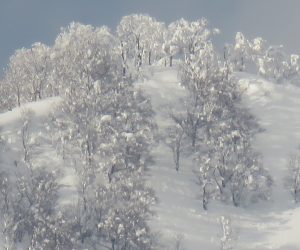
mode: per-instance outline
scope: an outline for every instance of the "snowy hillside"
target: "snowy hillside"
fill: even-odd
[[[221,54],[214,44],[214,37],[221,32],[210,26],[207,20],[203,18],[192,22],[180,19],[167,25],[147,15],[133,14],[122,18],[114,32],[105,26],[95,27],[74,22],[61,30],[52,46],[36,42],[31,48],[17,50],[11,58],[0,84],[0,208],[0,244],[6,250],[26,249],[31,250],[41,249],[158,250],[268,250],[300,250],[299,226],[300,214],[300,97],[300,56],[286,54],[282,46],[268,46],[263,38],[247,39],[241,32],[237,32],[234,43],[226,45]]]
[[[189,160],[184,160],[179,171],[175,170],[170,149],[161,141],[153,151],[154,161],[148,173],[148,182],[155,190],[160,202],[155,207],[156,214],[151,224],[154,230],[159,232],[162,238],[161,249],[176,249],[176,244],[180,243],[180,249],[193,250],[202,249],[219,250],[221,233],[220,218],[224,216],[231,218],[236,249],[244,250],[251,249],[264,249],[293,250],[300,249],[299,229],[300,209],[293,203],[290,193],[283,187],[283,177],[287,175],[286,165],[289,154],[299,151],[300,133],[299,102],[300,89],[291,85],[276,85],[249,74],[238,74],[240,85],[245,90],[244,97],[244,104],[248,106],[258,119],[262,131],[254,138],[255,148],[262,154],[264,166],[269,169],[276,184],[274,188],[272,199],[247,208],[237,208],[230,205],[215,202],[207,212],[203,210],[200,197],[200,190],[195,173],[196,168]],[[161,133],[171,122],[168,113],[171,106],[180,109],[181,105],[181,98],[185,96],[185,92],[178,79],[176,69],[170,70],[157,67],[150,79],[136,84],[136,88],[142,89],[151,99],[155,113],[155,119]],[[9,154],[5,152],[6,156],[0,162],[10,168],[15,168],[13,159],[22,154],[22,149],[18,148],[21,128],[21,109],[18,108],[0,115],[0,122],[2,138],[11,150]],[[52,110],[53,106],[59,102],[60,98],[51,98],[40,102],[27,104],[24,108],[32,110],[34,114],[34,138],[39,138],[45,128],[44,120]],[[39,148],[40,160],[45,161],[55,153],[50,147]],[[72,173],[66,173],[63,181],[65,185],[72,185]],[[69,195],[68,192],[61,195]]]
[[[273,197],[271,203],[265,207],[262,213],[269,215],[267,226],[268,235],[266,239],[271,249],[300,249],[299,228],[298,222],[300,217],[300,208],[290,199],[291,195],[284,186],[284,177],[288,175],[287,170],[288,159],[291,154],[299,153],[300,139],[300,123],[299,116],[300,100],[299,102],[300,89],[293,85],[288,84],[284,85],[279,85],[246,75],[241,78],[241,84],[247,88],[247,94],[244,101],[250,106],[253,112],[258,118],[261,125],[264,131],[258,134],[255,140],[255,147],[260,151],[263,156],[264,165],[269,168],[276,184],[273,191]]]
[[[262,203],[247,209],[239,208],[218,204],[207,211],[203,211],[199,196],[200,189],[190,163],[182,163],[182,168],[176,173],[170,149],[162,143],[154,150],[155,160],[155,165],[151,167],[150,182],[158,193],[160,202],[156,210],[157,214],[153,224],[167,240],[169,244],[175,246],[177,237],[181,238],[182,249],[196,250],[200,247],[206,249],[219,249],[221,228],[218,218],[224,215],[231,217],[235,233],[236,249],[300,249],[299,230],[298,221],[300,217],[300,208],[295,205],[288,190],[283,185],[283,177],[287,175],[287,165],[288,157],[299,150],[300,140],[300,122],[299,115],[300,103],[299,99],[300,89],[292,85],[276,85],[253,75],[245,74],[238,74],[242,88],[246,90],[244,96],[244,102],[258,119],[262,131],[255,138],[255,148],[262,154],[264,166],[269,169],[276,184],[271,201]],[[174,106],[180,107],[180,98],[184,96],[184,91],[177,78],[177,71],[154,72],[153,78],[138,85],[151,97],[155,109],[157,122],[162,130],[170,122],[168,115],[168,106]]]

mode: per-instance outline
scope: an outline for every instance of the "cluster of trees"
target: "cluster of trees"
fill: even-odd
[[[205,18],[192,22],[182,19],[173,22],[168,25],[146,15],[134,14],[122,18],[113,34],[106,26],[95,29],[98,38],[90,37],[90,50],[76,53],[78,57],[92,58],[94,54],[93,46],[97,46],[97,40],[108,39],[113,43],[108,46],[116,52],[122,65],[121,71],[123,75],[138,76],[142,65],[148,65],[160,61],[166,65],[172,66],[174,58],[184,60],[195,53],[196,48],[203,46],[199,42],[199,36],[203,41],[219,33],[218,29],[208,29],[208,22]],[[16,51],[11,58],[4,77],[0,82],[1,95],[6,96],[5,100],[1,100],[1,109],[10,109],[25,102],[36,100],[51,96],[55,96],[63,92],[65,83],[59,83],[57,77],[65,72],[68,68],[59,68],[58,66],[65,54],[60,51],[73,44],[68,39],[60,37],[65,31],[62,31],[61,35],[56,39],[55,45],[50,47],[40,43],[36,43],[29,49],[24,48]],[[288,80],[298,84],[299,78],[299,56],[295,55],[287,56],[281,46],[275,46],[267,47],[266,41],[261,38],[255,38],[250,42],[241,32],[237,32],[234,44],[225,45],[224,57],[231,69],[235,71],[242,71],[255,68],[257,72],[266,78],[278,82]],[[88,33],[93,27],[87,25],[81,32]],[[85,64],[81,65],[87,72],[89,66]],[[74,23],[72,30],[79,24]]]
[[[277,83],[283,83],[288,81],[294,84],[299,84],[300,78],[300,66],[299,55],[292,54],[290,56],[285,53],[283,46],[267,46],[266,41],[259,37],[254,39],[251,41],[246,38],[241,32],[237,32],[235,39],[235,43],[230,45],[225,45],[224,58],[229,62],[232,69],[236,71],[243,71],[254,70],[259,73],[263,77]]]
[[[155,245],[155,238],[147,222],[152,215],[151,206],[157,201],[153,190],[146,185],[144,175],[147,165],[151,159],[150,150],[155,141],[156,124],[152,121],[154,113],[149,99],[145,98],[142,92],[134,88],[129,72],[124,72],[116,40],[106,27],[95,28],[91,26],[73,23],[59,34],[52,49],[37,43],[30,50],[22,49],[12,57],[8,70],[2,83],[8,93],[4,101],[4,106],[10,108],[28,101],[35,101],[43,97],[60,95],[62,99],[60,104],[49,118],[49,134],[62,159],[63,165],[60,173],[51,171],[50,165],[42,166],[36,161],[31,143],[31,125],[32,113],[27,110],[22,111],[22,125],[20,133],[20,142],[23,156],[15,161],[19,170],[17,174],[6,171],[1,171],[1,204],[2,208],[1,219],[5,226],[2,231],[8,250],[20,244],[31,249],[110,249],[114,250],[139,249],[153,249]],[[58,181],[65,168],[74,168],[76,175],[76,191],[72,199],[74,203],[62,205],[59,201],[62,188]]]
[[[271,178],[266,170],[262,167],[258,155],[252,147],[251,142],[253,135],[257,129],[255,119],[241,103],[241,91],[230,69],[230,61],[221,61],[216,52],[209,36],[205,36],[200,32],[195,35],[195,46],[191,53],[187,54],[181,68],[181,82],[187,91],[184,109],[179,112],[172,112],[171,117],[174,122],[174,127],[168,128],[170,140],[168,140],[173,152],[177,171],[179,166],[180,153],[185,150],[191,152],[199,167],[198,176],[202,191],[203,206],[206,210],[209,199],[216,198],[223,200],[230,199],[235,206],[239,206],[244,202],[250,202],[260,199],[268,199],[272,182]],[[205,34],[209,33],[203,28],[202,30]]]
[[[117,50],[112,50],[113,39],[106,30],[99,30],[77,24],[73,25],[59,36],[57,44],[68,44],[67,48],[57,46],[58,62],[56,66],[60,69],[69,68],[60,74],[62,83],[68,82],[60,109],[61,115],[52,118],[54,129],[54,139],[60,146],[66,164],[74,167],[78,177],[78,195],[79,199],[76,210],[79,212],[73,217],[77,224],[77,234],[83,246],[98,247],[105,245],[111,249],[152,249],[152,235],[146,222],[151,214],[150,207],[156,200],[152,190],[144,184],[143,174],[150,158],[150,150],[154,140],[155,125],[153,121],[153,113],[150,101],[144,97],[140,91],[134,89],[131,79],[122,73],[122,62],[119,60]],[[63,52],[63,56],[59,56],[59,51]]]
[[[76,61],[79,57],[83,65],[77,65],[83,68],[82,74],[91,71],[90,65],[85,63],[98,55],[95,55],[108,48],[99,48],[99,41],[103,42],[102,46],[107,46],[118,55],[118,60],[122,65],[121,71],[124,76],[136,77],[142,65],[149,65],[160,60],[164,61],[165,65],[169,64],[171,67],[173,58],[183,58],[194,51],[197,41],[195,34],[205,37],[218,33],[218,30],[212,30],[207,29],[208,23],[206,19],[191,22],[181,19],[172,23],[168,27],[163,23],[159,22],[150,16],[136,14],[123,17],[118,25],[115,33],[113,33],[106,27],[93,28],[92,26],[87,25],[78,29],[81,24],[72,23],[69,28],[72,30],[76,29],[84,35],[91,37],[83,51],[76,50],[75,46],[83,40],[79,37],[76,43],[71,39],[71,33],[67,36],[67,29],[63,29],[61,33],[57,38],[54,45],[50,47],[40,43],[34,43],[30,49],[18,49],[12,57],[5,71],[4,77],[0,82],[1,95],[6,96],[6,99],[1,99],[0,104],[1,110],[8,110],[27,102],[34,101],[47,97],[60,95],[65,92],[66,80],[63,75],[69,71],[68,66],[63,58],[67,57],[69,53],[76,53]],[[106,68],[102,68],[102,72],[96,72],[103,75]],[[101,64],[101,62],[94,61],[89,63]],[[103,59],[110,59],[103,56]],[[73,47],[71,52],[69,47]]]

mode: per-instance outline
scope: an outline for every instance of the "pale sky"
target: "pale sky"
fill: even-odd
[[[213,27],[219,28],[222,32],[219,36],[219,43],[232,42],[237,31],[241,31],[249,38],[260,36],[267,40],[270,45],[283,45],[289,53],[300,53],[300,0],[0,0],[0,70],[6,66],[10,57],[16,49],[24,47],[29,48],[34,42],[41,42],[51,45],[62,27],[67,26],[71,21],[76,21],[97,26],[106,25],[114,29],[120,20],[122,16],[135,13],[142,13],[151,15],[160,21],[168,23],[182,17],[189,20],[194,20],[204,17],[208,19]]]

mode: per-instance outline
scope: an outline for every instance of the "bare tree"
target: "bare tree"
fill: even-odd
[[[168,128],[166,133],[167,133],[165,140],[166,145],[172,150],[174,163],[175,163],[175,167],[176,171],[178,171],[180,167],[180,155],[183,150],[182,144],[183,140],[184,133],[182,129],[179,125],[176,126]]]

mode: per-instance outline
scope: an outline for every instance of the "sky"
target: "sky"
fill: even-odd
[[[182,17],[191,21],[204,17],[208,19],[212,26],[221,29],[218,43],[222,44],[232,42],[237,31],[244,33],[250,39],[260,36],[267,40],[269,45],[283,45],[288,53],[295,53],[300,54],[300,14],[300,0],[0,0],[0,77],[10,58],[15,50],[23,47],[28,48],[35,42],[41,42],[48,45],[52,45],[61,28],[67,26],[70,22],[75,21],[96,26],[106,25],[114,30],[122,16],[137,13],[148,14],[165,23],[169,23]]]

